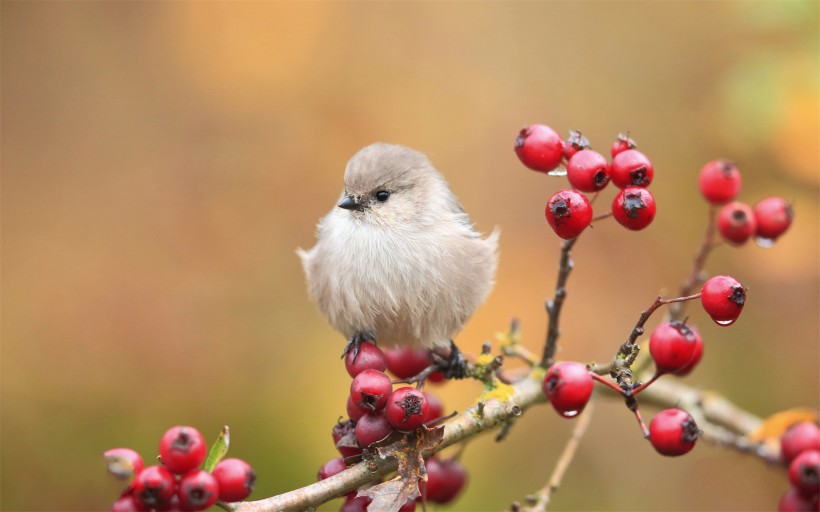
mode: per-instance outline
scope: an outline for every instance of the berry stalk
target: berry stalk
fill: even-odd
[[[706,230],[700,247],[695,256],[689,275],[684,282],[681,283],[679,290],[679,296],[685,296],[691,294],[691,292],[704,282],[703,269],[706,261],[711,251],[720,243],[715,241],[717,209],[714,205],[710,205]],[[680,320],[683,315],[685,305],[682,302],[671,305],[669,312],[669,320],[672,321]]]
[[[574,266],[570,252],[578,238],[574,238],[563,242],[559,264],[559,269],[554,296],[552,300],[547,300],[545,305],[548,316],[548,327],[544,351],[541,361],[541,366],[548,369],[554,362],[554,358],[557,346],[557,341],[560,334],[559,325],[559,318],[562,305],[567,293],[565,288],[567,279]]]

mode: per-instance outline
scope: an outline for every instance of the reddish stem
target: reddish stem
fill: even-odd
[[[590,374],[592,378],[600,383],[605,385],[609,387],[619,394],[623,395],[624,391],[619,387],[609,380],[601,376],[594,372],[590,371]]]

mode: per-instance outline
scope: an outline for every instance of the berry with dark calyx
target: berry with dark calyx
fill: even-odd
[[[817,495],[812,498],[803,496],[797,488],[790,488],[781,498],[778,505],[778,512],[817,512],[820,508],[818,505],[818,497]]]
[[[171,500],[176,494],[176,482],[174,476],[169,469],[164,466],[157,465],[153,465],[145,468],[138,474],[134,481],[133,488],[133,495],[139,507],[146,509],[160,509],[170,504]]]
[[[428,479],[426,486],[426,497],[428,501],[441,504],[449,503],[455,499],[465,486],[467,481],[467,472],[464,466],[458,461],[454,459],[440,459],[437,457],[430,457],[426,462],[426,467]]]
[[[693,419],[687,412],[677,408],[672,408],[661,411],[654,417],[649,426],[649,439],[652,445],[658,453],[668,456],[678,456],[689,452],[694,446],[699,434],[699,430]]]
[[[700,172],[698,182],[699,188],[703,196],[710,204],[719,205],[727,203],[735,199],[739,191],[741,184],[741,176],[737,167],[730,161],[720,159],[708,162],[703,166]]]
[[[207,509],[217,501],[219,494],[219,489],[217,481],[213,475],[203,470],[194,470],[183,475],[179,482],[177,495],[179,500],[179,505],[182,510],[191,511],[198,511]]]
[[[429,350],[406,347],[401,348],[397,347],[385,352],[387,364],[387,369],[399,379],[406,379],[415,376],[434,363]]]
[[[791,461],[788,472],[789,479],[793,486],[805,497],[811,497],[820,492],[820,451],[816,450],[804,450]]]
[[[106,461],[108,468],[108,472],[121,480],[132,479],[143,470],[144,466],[142,457],[135,451],[129,448],[116,448],[105,451],[103,455]]]
[[[587,404],[593,391],[593,379],[590,375],[585,365],[575,362],[561,362],[550,367],[542,383],[542,390],[556,411],[565,418],[571,418],[577,416]]]
[[[580,131],[574,130],[569,130],[569,137],[564,141],[563,148],[563,155],[566,160],[570,159],[577,153],[591,148],[589,141]]]
[[[319,469],[318,474],[318,480],[323,480],[330,477],[342,472],[346,469],[346,464],[342,458],[334,458],[327,462]]]
[[[384,373],[380,371],[371,369],[367,369],[355,376],[350,386],[350,396],[355,406],[365,411],[373,412],[378,411],[384,408],[387,402],[387,398],[392,390],[392,384],[390,378]]]
[[[542,172],[548,172],[554,170],[560,165],[563,158],[563,142],[558,134],[551,128],[545,125],[534,124],[522,129],[516,137],[514,149],[521,162],[530,169]]]
[[[756,233],[757,225],[755,216],[751,208],[746,204],[739,202],[733,202],[726,205],[720,210],[717,221],[718,229],[723,239],[732,244],[739,245],[743,244]]]
[[[567,164],[567,177],[570,183],[574,188],[584,192],[594,192],[602,189],[610,182],[609,164],[601,154],[591,150],[584,150],[576,153],[569,160]]]
[[[649,342],[649,349],[656,366],[658,375],[669,373],[679,375],[690,372],[702,354],[702,340],[698,331],[682,322],[675,321],[673,322],[664,322],[658,325],[651,334]]]
[[[753,211],[755,219],[757,224],[755,234],[757,244],[767,248],[790,227],[794,214],[791,206],[783,199],[779,197],[770,197],[762,200],[755,204]]]
[[[386,417],[390,425],[396,430],[402,432],[409,432],[414,430],[421,426],[424,422],[429,408],[425,395],[420,391],[413,387],[402,387],[392,392],[388,398],[385,410]]]
[[[654,176],[654,170],[651,161],[642,153],[635,149],[628,149],[615,155],[610,165],[610,175],[613,184],[619,188],[632,187],[646,187],[651,183]]]
[[[711,278],[704,283],[701,292],[701,302],[704,309],[718,325],[727,326],[735,322],[742,310],[746,300],[746,289],[736,280],[729,276],[719,275]]]
[[[612,205],[612,214],[616,221],[623,226],[631,230],[640,230],[646,228],[654,219],[656,212],[656,204],[653,196],[647,189],[640,187],[627,187],[620,191],[613,200]]]
[[[637,144],[630,138],[628,132],[627,134],[619,133],[615,141],[611,147],[611,155],[613,158],[622,152],[627,150],[636,148]]]
[[[429,422],[442,417],[444,412],[443,404],[439,398],[434,394],[423,391],[423,392],[428,404],[427,412],[423,421],[425,424]]]
[[[219,488],[219,500],[225,502],[237,502],[245,499],[252,493],[256,480],[256,474],[250,465],[243,460],[236,458],[226,458],[219,462],[214,468],[212,473],[218,484]]]
[[[197,429],[189,426],[175,426],[165,432],[160,442],[159,453],[163,464],[171,471],[176,474],[183,474],[197,467],[205,460],[207,449],[204,439]]]
[[[361,454],[362,450],[355,438],[355,423],[349,419],[348,421],[340,422],[335,425],[332,432],[333,442],[337,449],[344,458],[355,456]]]
[[[356,424],[354,434],[357,441],[363,449],[373,444],[386,438],[393,430],[387,419],[383,411],[378,413],[366,413]]]
[[[592,206],[586,197],[576,190],[566,189],[558,192],[548,200],[545,211],[546,218],[553,231],[561,238],[567,240],[578,237],[591,222],[592,218]]]
[[[354,377],[366,369],[373,369],[384,372],[387,367],[385,355],[380,348],[369,342],[364,342],[360,344],[358,353],[354,361],[353,351],[348,351],[345,357],[345,367],[351,377]]]
[[[795,458],[798,454],[805,450],[820,450],[820,428],[817,424],[807,421],[803,421],[795,424],[788,428],[781,438],[780,442],[781,448],[781,457],[785,462],[789,462]]]

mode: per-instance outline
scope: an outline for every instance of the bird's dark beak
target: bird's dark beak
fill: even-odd
[[[345,196],[342,200],[337,206],[344,209],[348,210],[363,211],[363,205],[356,200],[353,196]]]

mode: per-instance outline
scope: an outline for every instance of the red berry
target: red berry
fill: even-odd
[[[588,139],[579,131],[573,130],[569,130],[570,136],[564,141],[563,148],[563,153],[564,159],[569,160],[574,155],[580,151],[588,149],[591,147]]]
[[[694,328],[676,320],[675,322],[664,322],[658,325],[652,333],[649,342],[649,349],[659,374],[670,373],[679,375],[683,372],[689,373],[694,366],[702,353],[702,341],[700,335]]]
[[[751,208],[746,204],[739,202],[733,202],[724,206],[719,213],[717,221],[718,230],[723,238],[730,243],[738,245],[745,243],[755,232],[757,228],[757,224],[755,216]]]
[[[143,469],[137,476],[134,481],[133,488],[133,494],[138,506],[144,509],[158,509],[167,506],[175,495],[176,491],[176,481],[170,470],[164,466],[153,465]]]
[[[250,465],[243,460],[236,458],[226,458],[219,462],[214,468],[213,475],[217,482],[219,487],[219,500],[226,502],[235,502],[242,501],[250,495],[254,487],[256,480],[256,474]]]
[[[694,446],[699,434],[699,430],[692,417],[685,411],[675,408],[662,410],[654,417],[649,426],[650,435],[649,440],[658,453],[668,456],[678,456],[689,452]]]
[[[602,189],[610,182],[609,165],[604,156],[592,150],[583,150],[576,153],[569,160],[567,166],[567,177],[570,183],[574,188],[584,192],[594,192]]]
[[[217,501],[219,493],[218,483],[213,475],[203,470],[195,470],[186,474],[180,479],[178,493],[179,505],[182,510],[193,511],[198,511],[203,510],[211,506]]]
[[[443,405],[441,401],[436,395],[427,392],[423,392],[428,404],[427,414],[425,415],[424,422],[425,424],[429,422],[442,417],[444,410]]]
[[[735,322],[741,312],[746,300],[746,290],[738,281],[731,277],[723,275],[719,275],[711,278],[704,283],[701,292],[701,300],[703,308],[718,325],[727,326]]]
[[[129,448],[116,448],[105,451],[103,455],[106,461],[108,468],[108,472],[121,480],[130,479],[141,472],[144,467],[143,459],[137,452]]]
[[[577,238],[592,221],[592,207],[587,198],[576,190],[566,189],[558,192],[550,198],[546,205],[545,214],[548,223],[559,237],[566,240]]]
[[[542,383],[542,390],[556,411],[564,417],[569,418],[577,416],[587,404],[591,396],[593,388],[593,380],[584,364],[573,362],[561,362],[550,367]]]
[[[619,188],[632,187],[630,186],[643,187],[647,187],[652,181],[654,174],[653,166],[648,158],[642,153],[635,149],[628,149],[615,155],[610,166],[610,174],[613,184]]]
[[[385,352],[387,364],[387,369],[399,379],[406,379],[415,376],[434,363],[429,350],[425,349],[417,349],[409,347],[401,348],[397,347]]]
[[[184,426],[175,426],[165,432],[160,442],[159,451],[162,463],[172,472],[178,474],[183,474],[199,466],[205,460],[207,449],[203,436],[194,427]]]
[[[789,462],[795,458],[798,454],[805,450],[820,450],[820,428],[816,423],[806,421],[797,423],[788,428],[781,438],[781,457],[785,462]]]
[[[559,166],[563,157],[563,143],[559,135],[550,127],[538,124],[533,124],[521,130],[515,140],[515,152],[523,164],[531,169],[542,172],[550,172]]]
[[[348,396],[346,406],[346,410],[348,414],[349,419],[355,423],[366,411],[356,406],[353,401],[352,397]]]
[[[367,447],[386,438],[393,430],[382,411],[378,413],[367,413],[356,423],[355,430],[355,437],[359,445],[363,448]]]
[[[340,512],[366,512],[368,507],[372,500],[370,497],[364,496],[360,496],[356,497],[353,491],[353,497],[347,498],[340,509]]]
[[[330,477],[342,472],[346,469],[346,464],[342,458],[334,458],[327,462],[322,466],[318,472],[318,480],[323,480]]]
[[[769,197],[758,202],[753,209],[755,219],[757,223],[755,234],[760,245],[767,246],[773,241],[783,234],[789,227],[794,216],[792,207],[780,197]]]
[[[741,176],[739,171],[733,163],[726,160],[713,160],[705,164],[700,172],[698,183],[700,191],[704,197],[710,204],[717,205],[724,204],[734,200],[737,195],[741,185]]]
[[[362,449],[358,444],[355,437],[355,425],[353,421],[338,422],[334,427],[332,433],[334,444],[344,458],[351,457],[362,453]]]
[[[614,199],[612,203],[612,210],[613,216],[618,223],[631,230],[641,230],[648,226],[654,219],[656,211],[656,204],[653,196],[647,189],[640,187],[627,187],[620,191]]]
[[[804,450],[791,461],[788,472],[789,479],[793,486],[798,489],[803,496],[810,497],[820,492],[820,451],[816,450]]]
[[[627,150],[636,148],[637,144],[630,138],[628,132],[627,134],[619,133],[617,139],[613,144],[611,148],[611,155],[613,158],[622,152]]]
[[[111,512],[136,512],[140,510],[140,508],[136,500],[132,494],[128,493],[121,496],[113,503],[111,508]]]
[[[795,488],[790,488],[781,498],[778,505],[778,512],[817,512],[820,508],[818,505],[818,496],[814,496],[813,498],[805,497]]]
[[[345,357],[345,366],[351,377],[354,377],[366,369],[374,369],[383,372],[387,367],[385,356],[381,349],[369,342],[365,342],[359,345],[359,349],[354,362],[353,350],[348,351]]]
[[[375,412],[384,408],[387,402],[387,398],[392,389],[392,384],[390,378],[384,373],[380,371],[371,369],[367,369],[355,376],[350,386],[350,396],[355,406],[365,411]]]
[[[422,392],[413,387],[403,387],[396,390],[389,396],[385,410],[386,417],[390,425],[395,429],[401,432],[409,432],[415,430],[423,424],[427,415],[429,407],[426,398]]]
[[[399,512],[414,512],[416,508],[416,504],[415,500],[408,500],[406,503],[399,508]]]
[[[443,504],[454,500],[464,487],[467,481],[467,474],[466,470],[462,464],[456,460],[452,459],[440,459],[436,457],[431,457],[426,461],[426,465],[428,480],[426,484],[426,496],[428,501]]]

